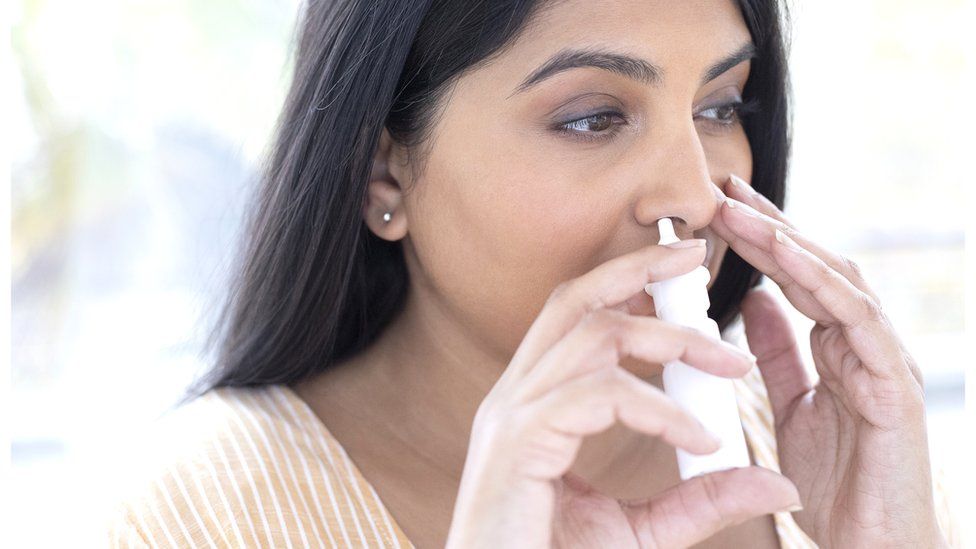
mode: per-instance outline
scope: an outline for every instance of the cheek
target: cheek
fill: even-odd
[[[708,164],[710,174],[714,182],[723,183],[727,180],[729,174],[734,173],[747,181],[751,181],[752,169],[752,157],[751,148],[744,131],[740,126],[731,135],[721,136],[711,136],[703,134],[701,138],[702,147]]]
[[[713,182],[720,186],[724,185],[731,172],[748,181],[752,178],[752,157],[751,148],[744,131],[740,126],[732,135],[720,137],[702,136],[702,145],[708,165],[710,176]],[[725,241],[715,238],[715,249],[711,253],[709,268],[711,276],[708,284],[709,288],[713,285],[718,276],[721,266],[730,247]]]
[[[468,130],[466,139],[451,139],[451,128],[445,127],[431,152],[424,179],[417,184],[417,192],[407,196],[410,219],[410,239],[430,286],[485,337],[497,338],[492,343],[500,352],[513,353],[556,284],[583,273],[601,252],[612,228],[602,220],[611,219],[613,214],[599,210],[583,193],[580,181],[571,180],[544,156],[514,145],[512,139],[472,139],[478,133]]]

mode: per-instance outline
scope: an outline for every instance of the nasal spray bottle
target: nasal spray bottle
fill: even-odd
[[[681,480],[685,480],[698,475],[730,468],[749,466],[750,462],[739,416],[733,381],[692,367],[677,359],[664,364],[663,383],[665,392],[698,419],[707,430],[719,437],[721,445],[717,451],[706,455],[696,455],[677,448],[677,458]],[[694,328],[717,340],[721,338],[717,323],[706,315],[710,303],[707,290],[711,272],[704,266],[699,266],[690,272],[663,281],[647,284],[644,291],[653,297],[657,317],[665,321]],[[658,219],[661,246],[678,241],[670,217]]]

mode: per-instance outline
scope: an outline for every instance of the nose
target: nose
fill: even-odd
[[[693,123],[669,133],[667,139],[659,139],[645,151],[638,182],[640,186],[634,206],[634,217],[639,224],[657,229],[657,221],[663,217],[671,217],[677,236],[682,239],[691,238],[693,232],[708,225],[717,211],[717,196],[710,175],[707,160]]]

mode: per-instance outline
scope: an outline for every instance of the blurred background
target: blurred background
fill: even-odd
[[[10,547],[80,546],[101,536],[100,510],[111,491],[98,489],[105,455],[172,405],[207,362],[200,349],[222,295],[242,210],[287,85],[297,0],[16,0],[1,9],[11,48],[3,56],[3,164],[10,167],[10,386],[0,394],[8,419],[10,472],[0,491],[7,498]],[[970,478],[964,451],[976,428],[964,414],[966,370],[974,368],[974,286],[976,282],[976,192],[972,178],[974,64],[973,5],[962,0],[793,1],[793,43],[791,59],[795,99],[794,152],[786,210],[801,231],[859,263],[925,375],[933,458],[955,485]],[[796,312],[797,338],[806,345],[812,322]]]

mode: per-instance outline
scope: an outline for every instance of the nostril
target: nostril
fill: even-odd
[[[688,225],[682,218],[675,216],[666,216],[657,219],[655,224],[658,228],[659,234],[659,242],[661,244],[674,242],[680,240],[685,240],[705,237],[698,235],[695,231],[687,232],[683,231],[678,228],[678,222],[682,223],[686,228]]]
[[[679,216],[665,216],[659,219],[655,222],[659,222],[663,219],[667,219],[671,220],[672,225],[676,225],[680,224],[687,225],[687,223],[684,219]]]

